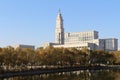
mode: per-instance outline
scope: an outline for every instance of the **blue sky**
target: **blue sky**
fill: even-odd
[[[64,19],[64,24],[65,32],[77,32],[82,31],[95,30],[99,31],[99,37],[102,38],[109,38],[114,37],[120,39],[119,34],[120,36],[120,0],[0,0],[0,47],[4,47],[10,45],[12,46],[18,44],[30,44],[34,45],[38,47],[41,46],[42,43],[47,42],[54,42],[55,30],[55,22],[58,10],[61,9],[61,12]]]

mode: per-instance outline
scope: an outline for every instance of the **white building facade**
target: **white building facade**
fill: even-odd
[[[83,48],[87,48],[91,50],[103,50],[112,51],[116,51],[118,48],[118,40],[114,38],[103,39],[99,39],[99,36],[98,31],[94,31],[96,30],[92,31],[78,32],[76,32],[64,33],[63,20],[62,16],[60,12],[60,10],[57,16],[56,23],[56,25],[55,36],[56,34],[55,39],[55,43],[45,43],[43,46],[44,48],[48,46],[58,47],[73,48],[81,49]]]
[[[114,51],[118,50],[118,39],[114,38],[107,38],[109,39],[104,39],[105,49],[107,51]]]

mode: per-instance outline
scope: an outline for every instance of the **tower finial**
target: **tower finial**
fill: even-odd
[[[58,13],[61,14],[61,12],[60,7]]]

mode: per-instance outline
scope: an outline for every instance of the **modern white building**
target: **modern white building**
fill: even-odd
[[[90,41],[90,43],[95,41],[92,40],[98,39],[98,32],[96,31],[87,31],[85,32],[75,32],[69,33],[65,33],[64,37],[65,37],[64,43],[67,44],[74,44],[85,43],[89,43]]]
[[[93,30],[93,31],[76,32],[72,32],[64,33],[63,20],[62,16],[59,10],[56,20],[56,24],[55,37],[55,43],[49,43],[49,42],[44,44],[43,46],[44,48],[48,46],[58,47],[73,48],[71,47],[79,49],[86,48],[90,49],[91,50],[103,50],[110,51],[114,51],[118,50],[118,39],[114,38],[103,39],[99,39],[99,36],[98,31]]]
[[[107,51],[111,51],[118,50],[118,39],[114,38],[107,38],[109,39],[104,39],[105,50]]]

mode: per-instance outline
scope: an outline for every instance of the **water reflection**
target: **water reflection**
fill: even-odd
[[[65,72],[61,73],[49,74],[40,75],[28,76],[16,77],[8,78],[0,79],[1,80],[120,80],[120,72],[118,71],[75,71],[73,72]]]

